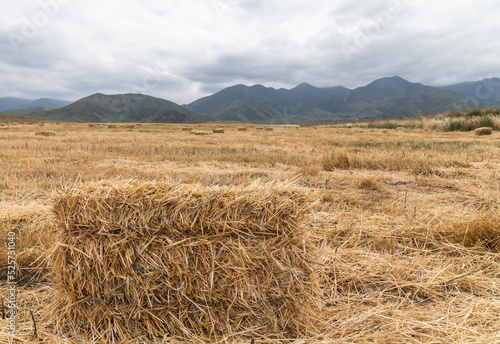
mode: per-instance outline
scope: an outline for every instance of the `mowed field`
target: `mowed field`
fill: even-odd
[[[246,183],[259,179],[263,181],[291,181],[314,192],[318,200],[304,224],[324,256],[320,263],[328,270],[330,279],[325,282],[325,305],[330,316],[329,325],[317,339],[307,338],[302,342],[375,343],[500,343],[500,134],[494,131],[492,136],[475,136],[473,132],[448,132],[420,129],[375,129],[341,126],[274,126],[272,131],[260,130],[261,126],[249,125],[247,131],[237,131],[241,125],[227,124],[223,134],[212,134],[213,124],[191,126],[210,135],[194,135],[173,124],[118,125],[114,128],[103,125],[45,123],[44,127],[19,123],[0,131],[0,240],[5,249],[9,232],[16,232],[16,252],[20,283],[17,290],[17,342],[78,343],[93,343],[90,333],[64,334],[54,332],[53,321],[57,314],[48,314],[47,307],[54,295],[50,281],[51,272],[44,260],[54,243],[54,233],[46,228],[54,197],[75,183],[107,179],[161,180],[167,178],[183,183],[201,183],[205,185],[229,185]],[[0,259],[2,300],[7,305],[7,252],[2,248]],[[7,320],[1,319],[0,343],[8,343]],[[40,131],[54,132],[53,136],[34,135]],[[256,338],[255,343],[266,342]]]

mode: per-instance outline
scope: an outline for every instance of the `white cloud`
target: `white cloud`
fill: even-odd
[[[0,72],[4,82],[0,84],[0,96],[51,97],[75,100],[95,92],[114,93],[142,92],[185,104],[229,85],[262,83],[267,86],[290,87],[304,81],[319,86],[361,86],[379,77],[399,75],[412,81],[435,85],[498,76],[498,57],[500,53],[496,35],[500,28],[500,6],[490,1],[464,2],[419,0],[411,2],[400,0],[354,1],[258,0],[178,0],[162,1],[116,0],[98,1],[54,0],[20,1],[0,0],[2,11],[0,25]]]

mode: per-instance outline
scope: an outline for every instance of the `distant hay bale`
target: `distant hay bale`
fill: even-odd
[[[116,129],[117,127],[117,125],[111,124],[107,126],[109,127],[107,128],[112,129]]]
[[[99,125],[90,123],[89,122],[88,127],[96,127]]]
[[[127,129],[134,129],[135,127],[135,125],[133,124],[128,124],[124,125],[124,128]]]
[[[56,133],[53,131],[39,131],[41,132],[37,132],[36,131],[35,136],[47,136],[45,137],[52,136],[56,136]]]
[[[276,340],[317,336],[323,301],[318,267],[319,251],[311,242],[306,227],[301,226],[302,218],[310,212],[314,201],[308,191],[286,182],[263,183],[257,182],[248,185],[206,187],[200,184],[182,184],[166,181],[111,180],[77,185],[55,197],[53,208],[55,217],[51,225],[58,237],[49,259],[54,278],[52,285],[54,296],[46,316],[56,324],[56,331],[63,332],[68,328],[95,336],[103,342],[127,342],[142,335],[155,341],[167,335],[188,342],[218,342],[243,334],[250,338],[271,337]]]
[[[479,136],[488,135],[492,135],[492,128],[490,127],[483,127],[475,129],[475,135]]]
[[[264,130],[264,128],[262,127],[256,127],[256,130]]]
[[[248,128],[246,127],[240,127],[236,130],[243,132],[244,131],[248,131]]]
[[[224,128],[213,128],[212,132],[215,134],[216,133],[225,133]]]
[[[270,127],[265,127],[265,130],[268,131],[274,131],[274,128]]]
[[[7,124],[5,123],[0,123],[0,127],[7,126]]]
[[[39,123],[38,126],[44,126],[44,123]]]
[[[183,126],[182,131],[186,131],[190,132],[194,129],[191,127],[184,127]]]
[[[211,132],[203,131],[194,131],[191,133],[193,133],[198,136],[201,136],[213,134]]]
[[[0,130],[8,130],[11,128],[7,127],[0,127]]]

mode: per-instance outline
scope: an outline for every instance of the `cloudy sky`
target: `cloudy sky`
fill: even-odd
[[[184,104],[239,83],[291,88],[303,81],[319,87],[343,85],[352,88],[364,85],[380,77],[398,75],[410,81],[436,86],[500,76],[500,46],[498,36],[500,29],[500,3],[488,0],[467,1],[427,0],[257,0],[0,0],[0,98],[9,96],[32,99],[43,97],[76,100],[97,92],[109,94],[126,93],[143,93]]]

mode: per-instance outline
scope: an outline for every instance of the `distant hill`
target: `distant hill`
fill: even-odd
[[[30,123],[37,122],[38,122],[38,120],[29,118],[25,118],[20,116],[16,116],[11,114],[5,113],[0,113],[0,123],[13,123],[11,122],[19,123],[32,122]]]
[[[458,109],[465,104],[466,95],[460,93],[453,90],[435,88],[417,83],[412,83],[397,76],[375,80],[370,84],[351,90],[342,86],[323,88],[318,88],[304,82],[291,90],[269,88],[259,85],[250,86],[238,85],[230,87],[186,105],[189,109],[206,115],[216,120],[229,120],[252,121],[260,123],[295,123],[349,121],[356,119],[368,119],[404,116],[414,116],[420,114],[430,114]]]
[[[140,94],[130,94],[108,95],[98,93],[77,101],[65,107],[56,109],[47,112],[30,115],[36,118],[48,120],[79,122],[108,122],[112,123],[127,122],[157,122],[180,123],[203,123],[212,120],[208,117],[194,113],[172,102],[162,99]]]
[[[367,99],[393,100],[408,97],[412,95],[420,89],[426,86],[418,83],[412,83],[397,76],[389,78],[383,78],[376,80],[365,86],[357,88],[349,92],[348,96],[346,98],[347,103],[351,104],[361,102]]]
[[[24,108],[28,108],[33,101],[31,100],[22,99],[11,97],[3,97],[5,98],[0,98],[0,112],[3,112],[9,110],[15,110]]]
[[[346,104],[344,99],[349,91],[343,87],[319,88],[303,83],[291,90],[270,88],[259,85],[250,86],[238,85],[227,88],[211,96],[205,97],[187,105],[188,109],[207,115],[216,120],[232,120],[265,123],[275,123],[302,122],[316,116],[318,119],[336,117],[333,113],[339,110]]]
[[[10,113],[10,110],[15,110],[24,109],[41,106],[62,107],[71,104],[71,102],[62,100],[46,98],[42,98],[35,100],[23,99],[11,97],[0,98],[0,111]]]
[[[411,116],[436,114],[463,108],[462,107],[465,105],[463,96],[453,91],[441,90],[428,86],[424,86],[409,96],[402,98],[393,104],[381,108],[379,114],[381,118],[387,118],[403,116]]]
[[[8,110],[4,113],[8,113],[13,115],[26,117],[31,115],[34,114],[38,114],[46,112],[52,110],[56,109],[59,107],[49,106],[34,106],[36,107],[24,108],[26,109],[12,110]]]
[[[438,87],[438,89],[441,89],[453,91],[462,94],[475,100],[480,107],[484,107],[499,106],[500,100],[500,78],[489,78],[478,81],[472,82],[465,82],[447,86]]]
[[[40,99],[33,101],[30,105],[30,107],[47,106],[54,107],[58,108],[66,106],[72,103],[72,102],[62,100],[46,98],[40,98]]]

